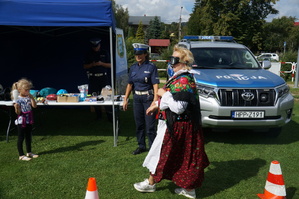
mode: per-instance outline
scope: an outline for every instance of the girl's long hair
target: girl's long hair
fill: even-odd
[[[34,86],[33,85],[31,81],[25,78],[23,78],[18,81],[14,83],[13,84],[11,90],[11,99],[14,100],[13,97],[13,92],[14,90],[18,90],[19,91],[21,89],[30,89]]]

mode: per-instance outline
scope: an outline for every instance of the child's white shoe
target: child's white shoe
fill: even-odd
[[[39,157],[39,155],[31,153],[27,153],[27,156],[31,158],[35,158]]]

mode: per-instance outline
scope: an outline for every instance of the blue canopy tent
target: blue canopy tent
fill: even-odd
[[[115,28],[115,25],[112,7],[112,2],[109,0],[2,0],[0,4],[0,24],[12,26],[12,25],[19,26],[93,26],[110,27]]]
[[[92,37],[101,37],[103,41],[103,48],[109,49],[112,59],[114,53],[113,46],[115,42],[115,24],[111,1],[107,0],[6,0],[2,0],[0,3],[0,54],[1,65],[0,82],[3,86],[11,86],[13,82],[22,77],[26,77],[32,81],[37,90],[46,87],[63,88],[71,92],[78,92],[77,86],[87,82],[86,74],[83,68],[83,58],[89,47],[88,40]]]
[[[83,59],[86,52],[90,48],[89,43],[89,39],[93,37],[102,37],[102,48],[106,48],[110,52],[112,65],[111,70],[112,87],[114,88],[116,55],[117,50],[115,49],[116,43],[116,31],[114,15],[112,8],[112,1],[108,0],[0,0],[0,65],[1,69],[0,76],[0,83],[4,87],[10,87],[12,83],[23,77],[30,79],[35,87],[34,89],[39,90],[45,87],[52,87],[57,89],[65,89],[69,92],[78,92],[78,85],[87,84],[87,78],[86,73],[83,67]]]

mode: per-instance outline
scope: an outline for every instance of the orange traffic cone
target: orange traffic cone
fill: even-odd
[[[259,198],[264,199],[286,199],[286,193],[283,176],[281,171],[280,164],[278,161],[272,161],[270,167],[265,187],[264,194],[257,194]]]
[[[86,194],[85,199],[99,199],[97,187],[96,183],[96,179],[94,178],[89,178],[88,183]]]

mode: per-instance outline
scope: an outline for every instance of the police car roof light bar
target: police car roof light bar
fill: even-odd
[[[209,40],[213,41],[217,40],[228,41],[233,41],[234,37],[233,39],[233,36],[201,36],[191,35],[189,36],[188,34],[186,37],[185,35],[183,39],[190,40]]]

